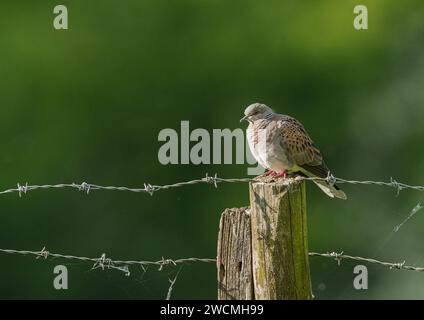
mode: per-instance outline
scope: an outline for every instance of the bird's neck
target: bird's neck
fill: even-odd
[[[266,112],[264,119],[269,120],[273,117],[274,114],[271,112],[267,113]]]

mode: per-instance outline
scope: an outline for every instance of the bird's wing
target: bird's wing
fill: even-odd
[[[288,158],[299,168],[301,172],[307,176],[314,177],[325,178],[329,175],[329,170],[325,163],[319,149],[314,144],[312,140],[307,133],[302,124],[295,119],[287,116],[280,116],[278,120],[280,127],[280,144],[285,150]],[[325,181],[314,181],[315,184],[330,197],[336,197],[342,199],[347,199],[346,195],[337,185],[333,185],[324,180]]]
[[[312,140],[307,133],[302,124],[292,117],[284,116],[280,120],[281,139],[280,142],[282,146],[286,151],[288,156],[295,164],[314,176],[325,178],[328,174],[329,170],[323,160],[323,158],[318,148],[314,144]]]

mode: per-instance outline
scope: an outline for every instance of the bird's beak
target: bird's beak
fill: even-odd
[[[241,121],[239,122],[247,121],[248,117],[249,116],[245,116],[239,120]]]

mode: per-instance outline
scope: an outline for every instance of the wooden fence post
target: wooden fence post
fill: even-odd
[[[286,179],[281,182],[251,182],[249,186],[250,196],[250,209],[228,209],[222,214],[218,244],[218,278],[219,286],[218,299],[254,299],[258,300],[265,299],[273,300],[278,299],[290,300],[297,299],[312,299],[311,285],[308,255],[305,182],[292,179]]]
[[[252,266],[253,270],[255,299],[312,299],[308,253],[306,207],[306,193],[305,182],[289,180],[289,184],[253,182],[250,186],[252,250]]]
[[[247,208],[236,208],[232,209],[226,209],[221,216],[218,240],[217,268],[218,274],[218,300],[250,300],[254,299],[253,292],[253,281],[251,251],[251,235],[250,216]]]

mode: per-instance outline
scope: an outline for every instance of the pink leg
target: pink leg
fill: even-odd
[[[269,176],[271,176],[269,175],[274,176],[276,173],[273,171],[269,170],[261,176],[264,176],[262,177]]]
[[[276,177],[281,177],[286,178],[287,175],[285,171],[284,171],[280,173],[278,173],[275,175],[273,176]]]

